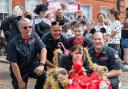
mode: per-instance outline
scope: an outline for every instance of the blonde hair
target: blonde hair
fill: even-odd
[[[18,23],[19,28],[21,24],[22,23],[24,22],[31,23],[33,22],[27,18],[21,18],[21,19]]]

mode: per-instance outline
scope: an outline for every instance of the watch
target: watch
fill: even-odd
[[[40,63],[41,67],[42,66],[46,65],[44,63]]]

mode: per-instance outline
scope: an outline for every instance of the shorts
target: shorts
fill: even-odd
[[[128,48],[128,39],[122,39],[122,47],[124,48]]]

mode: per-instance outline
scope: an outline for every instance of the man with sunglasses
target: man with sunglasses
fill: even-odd
[[[38,36],[36,33],[32,32],[32,23],[29,19],[25,18],[22,18],[18,23],[20,34],[18,35],[13,39],[11,41],[8,47],[7,54],[7,60],[10,61],[10,69],[11,73],[12,83],[14,89],[27,89],[27,85],[28,77],[32,77],[37,79],[36,86],[35,84],[35,89],[43,89],[43,83],[44,85],[46,75],[44,71],[44,67],[46,59],[46,55],[47,51],[46,50],[45,45],[42,41]],[[38,55],[40,55],[40,59],[38,59]]]

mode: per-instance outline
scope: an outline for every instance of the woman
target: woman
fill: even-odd
[[[106,15],[102,13],[99,13],[97,16],[98,23],[94,26],[95,31],[99,31],[103,33],[105,36],[104,36],[106,41],[107,41],[111,38],[109,36],[110,34],[110,27],[105,24],[105,23],[107,19],[106,20]]]
[[[117,10],[113,8],[114,9],[110,9],[108,15],[108,16],[110,20],[110,27],[111,31],[110,29],[111,36],[110,34],[110,40],[108,42],[108,46],[113,48],[117,51],[119,52],[119,56],[121,56],[120,44],[121,34],[121,24],[118,11]]]
[[[50,23],[46,17],[46,15],[47,7],[44,5],[40,4],[38,5],[37,5],[35,10],[33,11],[37,14],[37,18],[33,20],[33,23],[35,28],[35,32],[37,32],[37,34],[41,37],[45,34],[49,32],[50,26],[50,24],[48,23]]]

